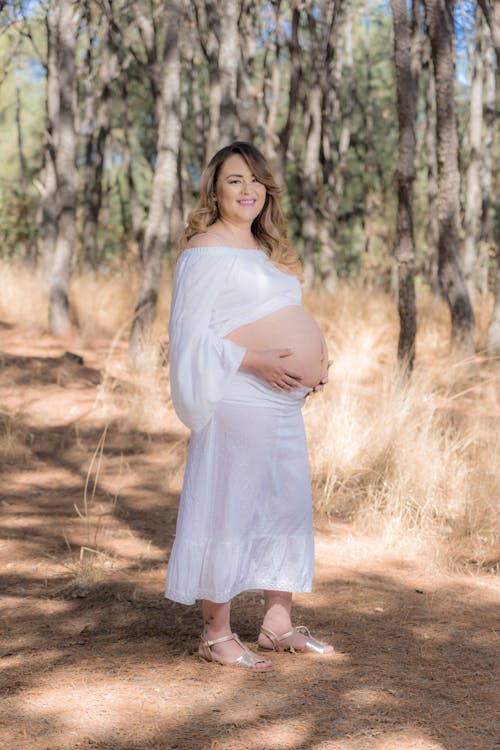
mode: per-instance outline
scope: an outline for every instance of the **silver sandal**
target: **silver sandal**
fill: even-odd
[[[227,666],[232,666],[248,668],[257,672],[264,672],[273,669],[272,663],[266,667],[259,667],[256,665],[266,662],[266,659],[260,658],[246,647],[240,640],[236,633],[231,633],[233,634],[212,640],[207,640],[203,635],[200,635],[199,655],[207,661],[214,662]],[[211,647],[217,644],[229,641],[233,640],[245,650],[242,655],[235,660],[226,661],[214,656]]]
[[[300,653],[308,653],[329,656],[335,654],[335,650],[331,651],[325,651],[325,644],[311,636],[309,629],[306,626],[300,625],[280,636],[265,627],[261,627],[261,633],[267,637],[272,644],[271,648],[260,646],[262,650],[273,650],[277,652],[288,651]],[[301,633],[307,636],[307,640],[303,647],[299,648],[284,644],[282,642],[297,632]]]

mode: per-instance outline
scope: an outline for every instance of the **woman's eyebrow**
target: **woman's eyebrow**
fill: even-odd
[[[226,179],[228,179],[232,177],[235,177],[244,178],[244,175],[240,174],[231,174],[226,176]],[[254,175],[252,173],[250,176],[254,177]]]

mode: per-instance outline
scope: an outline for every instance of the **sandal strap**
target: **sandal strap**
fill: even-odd
[[[236,633],[232,633],[232,634],[218,638],[219,639],[207,640],[204,635],[200,635],[200,638],[204,646],[209,648],[214,645],[232,640],[234,640],[240,645],[242,645]]]
[[[211,640],[206,639],[203,634],[200,635],[201,647],[204,650],[202,655],[209,661],[217,661],[223,664],[252,668],[261,663],[264,663],[266,660],[258,656],[248,649],[241,641],[236,633],[219,638]],[[225,662],[215,658],[212,653],[211,647],[217,644],[230,641],[234,640],[243,650],[242,656],[231,662]]]
[[[294,634],[295,628],[285,634],[279,635],[268,629],[262,626],[261,629],[261,633],[267,637],[271,641],[274,650],[278,652],[282,650],[281,642],[290,636]]]
[[[297,625],[299,626],[295,626],[294,631],[299,632],[309,637],[312,637],[310,631],[308,627],[304,625]]]
[[[291,647],[282,646],[281,642],[298,632],[305,634],[308,638],[312,638],[309,629],[304,625],[299,625],[294,627],[289,631],[281,635],[278,635],[272,631],[262,626],[261,629],[261,633],[265,635],[271,642],[274,650],[278,652]]]

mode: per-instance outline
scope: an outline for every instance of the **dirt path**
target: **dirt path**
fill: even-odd
[[[0,500],[2,533],[0,563],[2,569],[0,746],[5,750],[58,750],[88,748],[115,750],[161,749],[166,750],[491,750],[498,747],[499,643],[499,589],[494,577],[432,574],[423,563],[381,548],[377,539],[353,534],[353,529],[338,524],[317,536],[317,575],[314,595],[296,596],[295,620],[309,625],[319,637],[332,638],[340,652],[333,660],[312,660],[296,655],[274,655],[274,675],[255,675],[201,663],[194,654],[201,621],[196,607],[183,607],[162,599],[167,553],[173,537],[187,435],[167,409],[154,429],[131,425],[127,417],[132,384],[115,379],[112,400],[103,397],[102,370],[110,342],[59,341],[5,327],[0,330],[0,409],[10,414],[2,416]],[[239,596],[234,607],[234,628],[245,641],[254,641],[261,604],[258,593]],[[67,349],[84,356],[85,365],[61,357]],[[125,353],[117,346],[114,355],[118,363]]]

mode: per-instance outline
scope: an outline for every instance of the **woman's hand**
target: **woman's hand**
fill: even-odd
[[[256,350],[248,349],[242,361],[240,368],[251,372],[264,381],[275,390],[282,391],[291,391],[301,385],[301,377],[293,372],[289,371],[286,365],[286,358],[294,354],[292,349],[287,348],[285,349],[278,349]]]
[[[323,376],[318,384],[312,388],[312,393],[316,393],[322,390],[324,386],[328,383],[329,379],[329,370],[333,362],[333,360],[328,360],[328,362],[326,372],[324,376]]]

